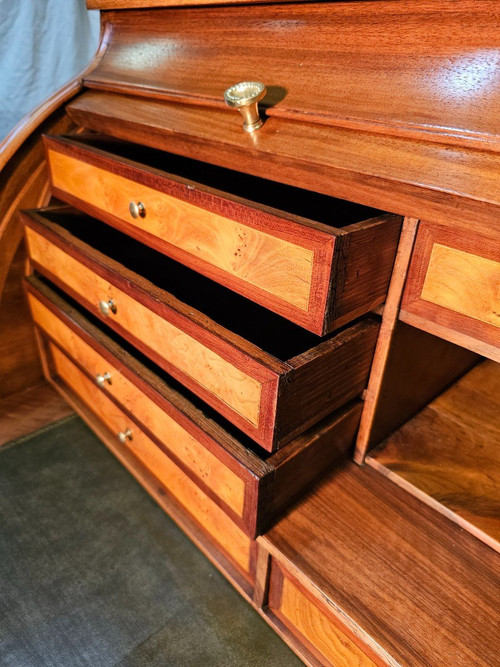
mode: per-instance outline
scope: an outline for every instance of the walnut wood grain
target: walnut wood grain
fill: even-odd
[[[428,507],[373,469],[349,464],[343,469],[336,470],[259,541],[281,565],[363,644],[371,648],[381,662],[394,666],[403,664],[416,666],[453,664],[461,667],[496,664],[498,653],[497,630],[499,621],[500,565],[497,553],[439,513]]]
[[[471,371],[379,446],[369,454],[367,462],[397,483],[450,518],[498,551],[500,545],[500,366],[492,361],[485,361]]]
[[[436,2],[416,0],[383,3],[371,0],[352,2],[324,2],[283,5],[259,5],[110,12],[103,15],[103,23],[114,33],[102,61],[85,80],[86,86],[224,108],[222,92],[237,81],[262,80],[271,90],[263,103],[269,116],[342,126],[359,131],[369,131],[474,147],[483,144],[490,150],[499,150],[499,75],[495,64],[499,51],[497,36],[500,25],[498,2],[465,0]],[[241,125],[238,115],[228,109],[228,124]],[[242,35],[247,36],[242,60]]]
[[[493,225],[487,236],[424,221],[420,226],[401,307],[401,319],[411,324],[421,325],[425,330],[467,347],[500,362],[500,317],[498,305],[500,301],[500,236]]]

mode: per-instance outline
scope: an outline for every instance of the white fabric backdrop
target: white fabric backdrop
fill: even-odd
[[[97,11],[87,12],[84,0],[0,0],[0,141],[24,115],[32,110],[49,95],[84,68],[96,50],[99,34],[99,15]]]

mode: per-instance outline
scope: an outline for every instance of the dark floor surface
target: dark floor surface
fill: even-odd
[[[77,417],[72,417],[0,449],[0,665],[12,667],[90,667],[231,666],[293,667],[302,664],[249,605],[173,523]]]

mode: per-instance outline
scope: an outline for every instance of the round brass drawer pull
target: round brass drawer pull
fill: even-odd
[[[140,217],[144,218],[146,214],[146,210],[144,205],[140,202],[135,202],[131,201],[129,205],[129,211],[131,215],[134,219],[136,219]]]
[[[104,383],[112,384],[111,374],[108,372],[103,373],[105,374],[97,374],[95,379],[98,386],[102,387],[106,384]]]
[[[128,428],[124,431],[120,431],[118,434],[118,438],[121,443],[125,444],[128,440],[132,440],[132,433],[131,429]]]
[[[116,313],[117,311],[117,307],[113,300],[111,299],[107,301],[103,300],[99,301],[99,308],[101,312],[104,316],[109,316],[110,313]]]
[[[263,122],[259,115],[258,106],[258,102],[266,95],[266,87],[261,82],[240,82],[227,89],[224,93],[224,100],[229,107],[238,109],[243,117],[243,129],[248,132],[252,132],[257,130],[262,126]]]

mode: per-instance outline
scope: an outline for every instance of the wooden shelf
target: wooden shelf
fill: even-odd
[[[452,522],[419,501],[368,466],[360,467],[352,462],[334,472],[257,542],[332,614],[344,628],[378,656],[378,661],[390,665],[451,665],[461,667],[498,665],[498,642],[500,565],[497,553]],[[286,641],[291,641],[289,634],[277,627]]]
[[[483,361],[370,453],[365,461],[401,486],[441,512],[496,550],[500,552],[500,364],[490,361]]]

